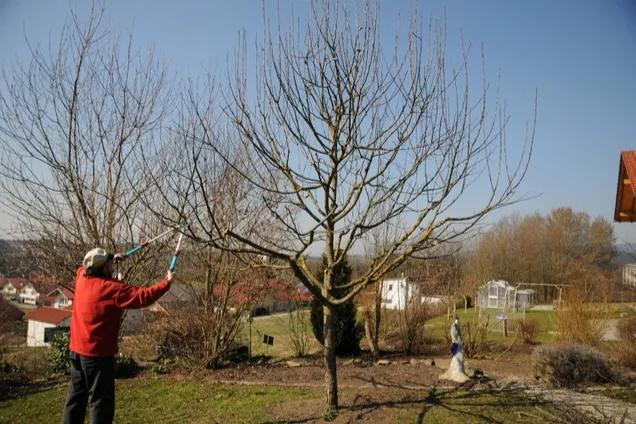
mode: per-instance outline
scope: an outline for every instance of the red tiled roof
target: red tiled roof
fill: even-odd
[[[56,296],[46,295],[40,295],[38,299],[40,302],[44,301],[50,303],[51,303],[55,302],[56,298]]]
[[[254,302],[265,296],[272,296],[276,301],[287,302],[305,302],[311,300],[312,296],[309,292],[298,287],[291,286],[281,282],[275,281],[270,281],[266,283],[258,283],[238,282],[230,287],[229,297],[236,305],[242,305]],[[227,284],[220,283],[215,285],[213,289],[213,295],[216,297],[221,297],[227,289]]]
[[[10,283],[14,288],[19,289],[20,289],[30,282],[26,279],[18,277],[7,277],[9,278],[4,278],[2,282],[3,286]]]
[[[32,280],[28,278],[16,277],[3,278],[0,284],[3,288],[6,284],[10,283],[17,289],[23,289],[26,285],[31,284],[36,291],[41,294],[51,292],[55,287],[53,283],[37,280]]]
[[[59,309],[48,307],[40,307],[29,312],[26,317],[28,321],[29,320],[44,322],[52,324],[58,324],[69,318],[72,314],[71,310],[67,309]]]
[[[74,299],[74,292],[69,289],[65,287],[58,287],[54,290],[50,292],[47,296],[51,296],[55,298],[57,296],[56,292],[58,292],[65,296],[67,299],[72,300]]]
[[[60,290],[69,300],[73,300],[74,298],[74,292],[69,289],[65,287],[61,287]]]

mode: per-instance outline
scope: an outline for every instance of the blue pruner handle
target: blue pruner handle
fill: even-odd
[[[143,245],[139,245],[135,247],[126,252],[126,253],[123,255],[127,257],[139,251],[143,248]]]
[[[169,269],[172,273],[175,269],[177,264],[177,260],[178,256],[176,254],[172,259],[169,268]]]

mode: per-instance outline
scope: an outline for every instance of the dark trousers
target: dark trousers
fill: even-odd
[[[83,424],[85,419],[87,402],[90,406],[91,424],[112,423],[114,415],[115,401],[114,372],[114,357],[93,358],[84,356],[71,352],[71,370],[70,375],[71,379],[69,391],[65,405],[63,419],[63,424]]]

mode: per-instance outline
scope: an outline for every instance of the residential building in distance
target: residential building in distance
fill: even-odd
[[[28,313],[26,317],[28,321],[27,340],[27,346],[33,347],[48,346],[55,335],[60,332],[65,332],[69,330],[72,311],[67,309],[60,309],[48,307],[40,307]]]

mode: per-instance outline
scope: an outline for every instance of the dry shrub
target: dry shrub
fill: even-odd
[[[119,349],[121,354],[128,357],[131,357],[138,361],[144,362],[153,361],[157,359],[156,339],[153,331],[145,332],[132,336],[123,336],[119,343]]]
[[[535,320],[530,319],[526,320],[518,320],[514,321],[513,325],[524,344],[534,344],[535,338],[538,328],[538,322]]]
[[[311,329],[311,325],[308,318],[308,311],[297,308],[293,308],[288,311],[289,318],[288,323],[288,335],[290,340],[290,344],[296,357],[303,357],[307,355],[311,349],[313,336]]]
[[[406,354],[421,353],[426,351],[428,341],[425,336],[424,326],[426,321],[430,318],[426,305],[414,303],[411,303],[405,310],[383,310],[382,328],[381,332],[384,344],[388,347],[397,348]]]
[[[460,322],[462,333],[462,338],[464,353],[467,358],[474,358],[478,357],[488,349],[487,337],[490,321],[490,317],[487,315],[485,320],[481,320],[477,314],[474,314],[472,320],[464,322]],[[450,322],[447,327],[450,329]]]
[[[215,307],[189,306],[185,305],[171,311],[168,316],[153,323],[151,333],[158,349],[159,359],[170,359],[188,367],[201,368],[214,368],[219,366],[236,351],[241,328],[241,314]]]
[[[607,357],[598,351],[588,346],[582,345],[564,345],[560,346],[540,346],[534,349],[532,356],[533,368],[536,376],[541,378],[550,385],[556,387],[574,387],[586,384],[597,383],[620,383],[624,380]]]
[[[609,318],[609,309],[606,304],[601,304],[588,302],[583,294],[578,289],[572,289],[565,300],[556,312],[555,317],[555,329],[560,332],[562,341],[575,344],[582,344],[597,347],[600,345],[607,327],[607,321]]]
[[[50,347],[24,347],[17,350],[6,353],[3,358],[4,363],[14,368],[22,371],[31,379],[38,379],[49,375],[50,373],[49,365],[47,360],[49,355]]]
[[[404,353],[409,354],[424,352],[426,345],[424,327],[425,323],[430,317],[426,306],[422,304],[413,302],[398,314],[398,331],[401,347]]]
[[[620,364],[624,366],[636,369],[636,317],[630,317],[632,318],[623,319],[618,322],[618,331],[620,338],[617,349],[617,358]]]

